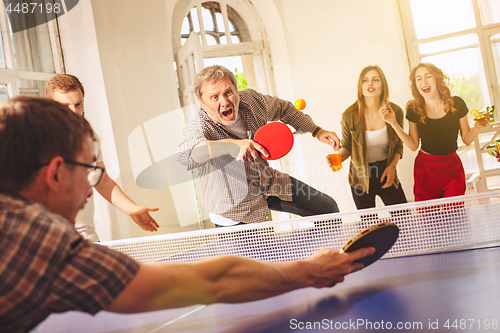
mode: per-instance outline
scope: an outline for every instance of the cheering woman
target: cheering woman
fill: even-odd
[[[412,94],[414,99],[408,102],[406,118],[409,122],[409,134],[405,133],[398,123],[391,107],[386,105],[381,108],[380,112],[385,121],[390,124],[405,144],[413,151],[420,149],[414,164],[414,196],[416,201],[463,195],[466,189],[465,175],[462,163],[456,152],[459,132],[463,142],[468,146],[474,141],[479,132],[479,127],[486,126],[476,124],[471,130],[467,118],[468,109],[462,98],[452,95],[448,86],[449,79],[441,69],[430,63],[422,63],[412,69],[410,76]]]

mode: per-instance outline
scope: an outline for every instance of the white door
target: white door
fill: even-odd
[[[203,58],[201,46],[198,33],[192,32],[186,42],[179,50],[176,56],[176,60],[179,85],[182,106],[185,107],[192,105],[199,107],[199,103],[194,93],[193,84],[194,79],[197,73],[204,68]]]
[[[176,56],[176,60],[179,86],[179,91],[185,124],[193,119],[196,114],[199,110],[200,104],[195,94],[193,85],[196,74],[204,68],[202,51],[199,34],[193,31],[184,44],[179,50]],[[202,221],[209,219],[209,213],[205,206],[201,197],[193,192],[188,199],[184,196],[183,200],[189,200],[197,204],[199,215]],[[199,194],[199,181],[197,168],[191,171],[191,181],[184,182],[181,186],[176,186],[185,188],[189,187],[193,188],[193,183],[195,191]],[[175,193],[171,194],[175,199]]]

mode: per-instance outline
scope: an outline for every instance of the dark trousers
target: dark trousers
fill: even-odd
[[[389,160],[384,160],[373,163],[369,163],[369,167],[368,171],[369,175],[369,193],[351,187],[351,190],[354,201],[358,210],[361,209],[372,208],[376,206],[375,202],[377,194],[381,198],[385,206],[403,203],[407,203],[407,200],[401,185],[397,189],[394,184],[387,188],[381,188],[385,183],[385,179],[381,183],[381,177],[387,166]]]
[[[333,213],[339,212],[338,206],[335,200],[329,196],[298,180],[292,177],[290,177],[292,185],[292,201],[285,201],[275,196],[271,196],[267,198],[267,203],[270,210],[280,211],[295,214],[301,216],[308,216]],[[223,226],[215,224],[216,227],[223,227]],[[238,223],[238,225],[244,224],[246,223]]]
[[[290,177],[292,184],[292,201],[284,201],[274,196],[268,197],[267,201],[269,209],[272,210],[286,212],[302,216],[308,216],[340,212],[339,211],[337,204],[335,200],[329,196],[292,177]]]

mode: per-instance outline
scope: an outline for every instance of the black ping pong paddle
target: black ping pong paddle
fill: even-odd
[[[393,222],[383,222],[365,229],[359,232],[348,240],[342,247],[342,252],[351,252],[361,248],[369,247],[373,247],[376,249],[374,254],[370,255],[359,260],[366,267],[382,257],[395,243],[399,235],[399,229]]]

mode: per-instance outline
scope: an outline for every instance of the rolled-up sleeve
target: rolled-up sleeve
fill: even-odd
[[[0,275],[2,279],[0,286],[0,326],[5,332],[28,331],[53,312],[62,312],[70,310],[77,310],[93,314],[107,307],[123,290],[135,276],[140,268],[140,264],[124,254],[90,242],[82,237],[71,224],[60,216],[51,213],[43,206],[33,203],[27,204],[21,200],[4,196],[4,202],[11,206],[0,213],[0,233],[9,235],[0,241]]]
[[[297,134],[312,132],[315,126],[314,122],[310,116],[301,111],[297,110],[291,102],[273,96],[261,94],[251,89],[246,89],[240,93],[245,103],[249,104],[248,107],[254,114],[265,117],[269,121],[280,121],[291,126],[295,129]]]

